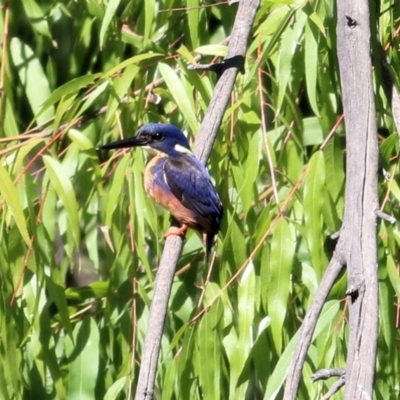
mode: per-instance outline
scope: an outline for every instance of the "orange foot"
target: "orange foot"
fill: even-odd
[[[183,224],[181,227],[173,227],[168,230],[164,235],[164,238],[169,237],[167,236],[173,235],[184,236],[188,228],[188,226]]]

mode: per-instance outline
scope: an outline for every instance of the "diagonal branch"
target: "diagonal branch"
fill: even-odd
[[[296,348],[291,361],[285,386],[284,396],[284,400],[293,400],[297,398],[297,394],[300,384],[302,373],[302,369],[304,365],[309,347],[310,347],[314,331],[320,314],[331,289],[343,268],[342,252],[343,246],[343,242],[339,241],[338,245],[323,277],[318,287],[309,310],[307,312],[299,332],[299,336]]]
[[[256,12],[259,6],[260,0],[243,0],[240,1],[229,44],[228,53],[225,60],[240,60],[240,63],[228,63],[228,67],[223,70],[215,88],[214,93],[196,139],[194,153],[205,163],[208,158],[218,133],[219,127],[230,98],[238,72],[243,68],[247,45]],[[151,306],[148,324],[149,328],[145,338],[144,347],[135,398],[148,400],[153,399],[153,394],[158,360],[166,313],[176,266],[178,262],[182,247],[182,238],[172,235],[167,238],[155,281],[154,295]]]

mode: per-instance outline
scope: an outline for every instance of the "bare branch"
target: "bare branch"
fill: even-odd
[[[339,241],[338,245],[323,277],[320,284],[317,289],[315,296],[309,310],[307,312],[301,327],[297,344],[289,369],[284,392],[284,400],[293,400],[297,399],[297,394],[299,387],[301,378],[302,370],[317,322],[319,316],[321,312],[327,297],[336,280],[343,268],[342,254],[343,246],[343,242]]]
[[[345,374],[345,369],[343,368],[332,368],[328,369],[323,369],[319,370],[314,374],[312,376],[312,382],[315,382],[319,380],[325,380],[335,376],[341,376]]]
[[[346,261],[348,274],[349,312],[349,339],[347,361],[345,399],[359,399],[372,398],[372,393],[375,370],[378,329],[378,300],[376,215],[375,210],[379,209],[378,194],[378,147],[375,102],[372,77],[370,15],[368,0],[356,0],[350,3],[346,0],[339,0],[337,4],[338,36],[337,44],[346,131],[346,190],[343,234],[347,244]]]
[[[377,217],[387,221],[392,224],[394,224],[396,222],[396,218],[387,214],[380,210],[376,210],[375,212]]]
[[[329,390],[320,400],[327,400],[329,399],[345,385],[345,374],[343,374],[338,381],[337,381],[333,384]]]
[[[222,73],[226,70],[230,68],[235,68],[239,70],[239,71],[243,73],[244,63],[244,56],[238,55],[240,56],[235,56],[231,58],[225,58],[223,62],[219,63],[207,64],[189,64],[188,67],[189,70],[210,71],[216,72],[219,78]]]

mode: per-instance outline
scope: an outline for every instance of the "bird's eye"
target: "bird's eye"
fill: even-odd
[[[153,135],[153,139],[157,141],[160,141],[164,139],[164,135],[160,133],[156,133]]]

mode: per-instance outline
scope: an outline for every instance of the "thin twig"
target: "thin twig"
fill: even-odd
[[[345,375],[342,375],[331,387],[328,391],[320,400],[328,400],[345,385],[346,381],[345,380]]]
[[[341,123],[343,122],[344,118],[344,114],[342,114],[338,119],[333,127],[323,142],[320,146],[320,150],[323,150],[327,144],[336,132]]]
[[[315,382],[319,380],[325,380],[335,376],[341,376],[345,374],[345,369],[343,368],[325,368],[319,370],[311,376],[312,382]]]
[[[293,399],[297,398],[297,392],[300,382],[303,367],[309,347],[311,343],[314,331],[316,327],[317,321],[330,291],[343,268],[344,263],[342,257],[344,242],[340,241],[320,283],[315,293],[313,301],[304,319],[300,329],[297,345],[294,352],[287,376],[283,400]]]
[[[392,216],[391,216],[384,212],[380,210],[376,210],[375,213],[377,217],[387,221],[392,224],[395,224],[396,222],[396,218]]]

